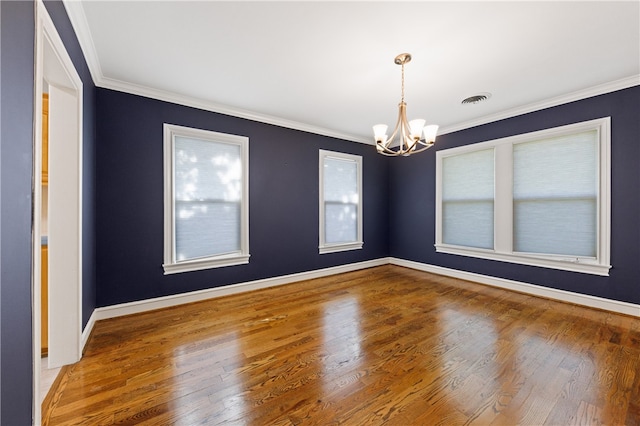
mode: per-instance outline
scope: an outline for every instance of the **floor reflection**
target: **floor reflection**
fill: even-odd
[[[458,308],[442,310],[437,317],[442,331],[438,344],[439,360],[441,364],[441,372],[440,376],[447,385],[442,387],[445,392],[451,392],[451,403],[461,412],[468,415],[469,407],[475,407],[490,395],[496,391],[496,385],[493,381],[499,367],[499,353],[498,334],[494,321],[483,313],[462,306]]]
[[[323,390],[327,393],[343,388],[358,379],[354,374],[344,374],[345,370],[352,371],[357,369],[362,359],[362,343],[364,339],[360,327],[361,315],[358,297],[350,296],[325,303],[323,307],[322,324],[322,352],[326,354],[322,361]]]
[[[598,350],[591,345],[580,347],[575,338],[574,323],[570,317],[565,321],[549,321],[544,318],[521,319],[529,308],[524,305],[502,311],[503,302],[494,302],[492,307],[477,303],[472,306],[459,305],[440,310],[436,317],[443,332],[431,352],[440,363],[439,385],[434,387],[433,400],[450,410],[457,410],[474,423],[481,424],[519,419],[524,424],[560,424],[573,419],[550,416],[556,413],[583,411],[586,416],[606,397],[601,393],[607,389],[607,364],[614,364],[615,352]],[[575,400],[576,392],[581,395],[582,400]],[[438,400],[438,392],[442,393],[442,401]]]
[[[220,360],[213,366],[210,361],[210,348],[212,344],[205,341],[178,347],[174,349],[174,357],[177,374],[174,374],[175,383],[172,387],[177,395],[171,408],[175,418],[170,424],[188,426],[205,423],[216,424],[222,421],[240,424],[249,407],[245,398],[246,392],[242,371],[245,366],[245,361],[241,348],[239,332],[234,331],[215,337],[216,358]],[[179,374],[182,369],[187,372],[183,374]]]

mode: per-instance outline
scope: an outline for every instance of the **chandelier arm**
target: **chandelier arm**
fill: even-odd
[[[376,144],[380,148],[377,153],[388,156],[409,155],[416,153],[419,153],[426,150],[430,148],[435,144],[431,143],[426,143],[421,140],[415,146],[422,145],[422,147],[413,149],[412,151],[408,152],[404,150],[400,149],[395,151],[381,144]]]
[[[427,141],[424,139],[419,139],[421,140],[417,141],[416,146],[418,146],[418,144],[424,146],[428,148],[432,146],[435,143]]]
[[[379,145],[382,149],[378,151],[379,154],[388,156],[411,155],[415,153],[419,153],[424,151],[432,147],[434,143],[426,143],[420,140],[419,143],[423,147],[416,148],[409,152],[402,150],[395,151],[383,146]]]
[[[378,144],[379,149],[378,152],[379,153],[385,155],[393,156],[397,155],[397,152],[392,150],[388,147],[384,145],[380,144]]]
[[[402,122],[401,127],[402,125],[402,133],[403,139],[402,141],[407,148],[403,152],[411,152],[415,148],[416,142],[411,136],[411,132],[410,127],[406,115],[406,103],[403,102],[403,106],[400,119]]]
[[[399,107],[398,118],[396,124],[392,133],[390,137],[389,137],[384,145],[380,144],[384,151],[394,155],[399,151],[392,150],[391,148],[398,133],[398,131],[401,131],[401,137],[404,132],[402,129],[402,121],[403,123],[402,117],[403,111],[407,105],[402,101],[398,106]],[[402,152],[404,152],[402,146],[402,139],[400,142],[399,149]]]
[[[413,154],[422,152],[432,147],[432,145],[428,145],[412,151],[410,153],[397,151],[389,150],[378,151],[379,154],[392,157],[399,156],[401,155],[408,156]]]
[[[414,149],[412,152],[411,150],[411,154],[418,153],[419,153],[428,149],[432,147],[432,144],[428,145],[426,145],[420,148]]]

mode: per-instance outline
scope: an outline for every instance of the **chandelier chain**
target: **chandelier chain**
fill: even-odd
[[[401,82],[401,101],[403,102],[405,101],[404,92],[405,82],[404,65],[404,61],[401,66],[402,71],[401,74],[402,75]]]

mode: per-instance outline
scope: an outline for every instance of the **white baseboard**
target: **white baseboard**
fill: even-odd
[[[623,314],[640,317],[640,305],[566,291],[515,281],[478,274],[395,258],[381,258],[379,259],[306,272],[247,282],[197,291],[98,308],[94,310],[82,334],[81,348],[84,349],[96,321],[189,303],[260,289],[338,274],[367,268],[389,264],[406,267],[422,271],[466,280],[514,291]]]
[[[344,265],[317,270],[235,284],[174,295],[97,308],[93,312],[86,329],[92,328],[95,321],[154,310],[189,303],[260,289],[338,274],[367,268],[389,264],[388,257],[374,260]],[[90,330],[85,333],[90,334]]]
[[[84,349],[89,339],[91,333],[96,322],[96,310],[94,310],[82,332],[81,337],[81,344],[80,349],[81,353],[84,353]]]
[[[496,287],[551,299],[633,316],[640,317],[640,305],[571,292],[515,281],[473,273],[446,268],[417,262],[394,258],[390,258],[390,263],[394,265],[402,266],[418,270],[451,277],[462,279]]]

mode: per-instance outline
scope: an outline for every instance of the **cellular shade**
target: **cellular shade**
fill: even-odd
[[[492,249],[494,245],[494,149],[483,150],[450,156],[443,159],[442,174],[442,241],[446,244]]]
[[[241,150],[239,145],[214,142],[176,136],[174,148],[175,167],[174,171],[175,223],[175,243],[176,261],[178,261],[236,252],[240,250],[242,178]]]
[[[595,257],[597,246],[598,148],[598,132],[594,130],[572,135],[518,144],[513,146],[513,170],[514,174],[513,195],[514,232],[513,237],[514,251],[534,253]]]
[[[357,162],[344,159],[325,157],[323,166],[324,170],[323,178],[325,219],[325,243],[331,244],[357,241],[358,237],[358,202],[359,198],[358,189]]]

